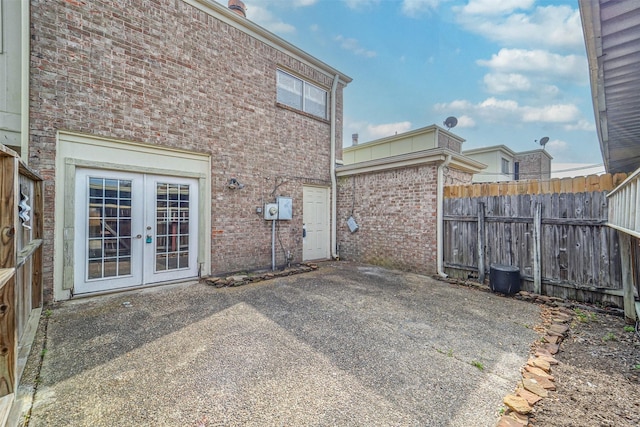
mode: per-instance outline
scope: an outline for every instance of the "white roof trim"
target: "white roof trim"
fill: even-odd
[[[451,155],[450,167],[470,173],[477,173],[486,168],[488,166],[448,149],[439,148],[421,151],[378,159],[355,163],[338,167],[336,171],[337,177],[349,176],[358,174],[403,168],[435,163],[442,163]]]
[[[518,154],[508,147],[504,145],[494,145],[496,146],[483,147],[475,149],[465,150],[461,153],[464,155],[478,154],[495,152],[498,151],[503,152],[513,157]]]

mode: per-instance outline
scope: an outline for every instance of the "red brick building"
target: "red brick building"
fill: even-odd
[[[21,153],[46,178],[44,260],[45,292],[49,299],[65,299],[71,296],[194,278],[201,275],[271,267],[272,261],[272,221],[265,220],[265,204],[280,202],[291,218],[277,221],[275,263],[331,257],[330,228],[333,166],[342,138],[342,90],[352,79],[243,17],[242,2],[229,2],[232,9],[208,0],[92,1],[32,1],[30,10],[31,29],[28,145]]]
[[[442,249],[442,201],[444,185],[471,182],[471,176],[487,166],[462,155],[460,151],[464,139],[433,124],[427,127],[350,147],[343,149],[344,165],[337,169],[339,194],[338,201],[338,240],[341,258],[427,274],[442,273],[441,257]]]

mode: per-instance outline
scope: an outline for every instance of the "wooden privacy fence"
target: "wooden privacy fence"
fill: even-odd
[[[0,426],[5,425],[15,397],[15,392],[28,356],[40,315],[42,304],[42,214],[43,210],[42,179],[34,172],[21,162],[16,153],[0,144],[0,348]]]
[[[519,267],[522,279],[523,289],[551,296],[622,306],[620,250],[616,231],[606,226],[608,209],[606,193],[626,178],[624,174],[545,181],[530,181],[445,187],[444,214],[444,272],[455,278],[476,278],[483,283],[492,263]]]

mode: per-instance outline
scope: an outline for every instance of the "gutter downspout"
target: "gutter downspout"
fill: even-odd
[[[331,92],[330,128],[331,135],[330,139],[331,143],[330,164],[331,186],[331,236],[330,240],[331,250],[331,258],[337,260],[339,257],[337,253],[337,201],[336,160],[336,95],[339,76],[337,73],[334,77]]]
[[[438,166],[437,173],[437,222],[436,226],[437,244],[437,274],[441,277],[445,278],[449,276],[443,271],[443,210],[444,168],[447,167],[451,160],[451,154],[447,154],[445,161]]]

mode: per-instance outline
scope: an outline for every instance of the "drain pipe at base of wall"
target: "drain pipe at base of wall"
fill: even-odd
[[[437,222],[436,226],[437,244],[437,275],[445,278],[449,276],[443,271],[443,210],[444,186],[444,168],[447,167],[451,160],[451,155],[447,154],[445,161],[438,166],[437,173]]]
[[[330,113],[331,117],[330,121],[331,137],[330,171],[331,179],[331,237],[330,241],[331,247],[331,258],[335,260],[339,259],[337,252],[337,201],[336,160],[336,95],[339,76],[337,73],[334,77],[331,92],[331,108]]]

